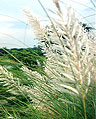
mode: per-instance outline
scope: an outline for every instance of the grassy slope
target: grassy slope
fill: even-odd
[[[12,72],[13,76],[17,78],[20,78],[22,84],[26,85],[30,82],[27,81],[27,76],[20,70],[21,64],[17,62],[13,61],[15,60],[8,59],[8,57],[4,56],[0,56],[0,65],[1,65],[7,68],[8,71]],[[32,107],[32,102],[25,102],[26,105],[24,106],[25,105],[20,106],[20,110],[18,110],[17,106],[15,105],[13,110],[12,115],[15,115],[15,112],[18,116],[17,112],[18,113],[17,111],[14,111],[16,110],[20,111],[20,113],[24,114],[21,116],[20,115],[20,119],[22,118],[27,119],[43,119],[43,117],[41,113],[37,110],[34,110],[33,105]],[[4,111],[3,113],[0,111],[0,117],[1,115],[0,119],[3,119],[3,116],[7,119],[9,117],[5,116],[7,117],[4,116],[6,113],[7,116],[7,112]],[[6,104],[5,107],[6,111],[8,111],[7,108],[10,108],[8,107],[13,108],[13,104],[11,105],[12,104],[8,103],[6,108]],[[28,108],[28,110],[30,106],[31,108],[32,109],[28,112],[29,111],[24,111],[24,108]],[[16,98],[21,101],[21,104],[24,97],[21,96],[21,98],[23,99],[18,99],[20,98],[20,96]],[[0,95],[3,95],[1,91]],[[1,89],[3,89],[2,86]],[[27,104],[28,107],[26,107]],[[5,92],[4,95],[5,97]],[[18,104],[20,103],[19,101]],[[1,108],[1,103],[0,106]],[[5,114],[3,115],[4,112]],[[9,95],[8,93],[7,95]],[[0,99],[1,101],[1,97]]]

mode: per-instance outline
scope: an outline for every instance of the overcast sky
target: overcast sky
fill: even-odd
[[[46,19],[46,15],[43,10],[38,1],[39,0],[0,0],[0,47],[6,47],[10,48],[15,47],[32,47],[37,44],[37,41],[34,41],[34,37],[30,29],[26,24],[27,23],[25,18],[24,16],[23,9],[24,9],[28,8],[38,16],[42,18],[42,19]],[[90,23],[95,22],[95,17],[89,15],[94,15],[95,13],[93,9],[94,9],[94,7],[90,2],[90,0],[59,0],[64,2],[62,3],[61,7],[63,12],[67,3],[68,5],[68,1],[76,11],[77,13],[82,15],[83,16],[87,18],[82,22]],[[53,0],[41,0],[41,1],[45,8],[55,10],[55,7],[52,1]],[[51,15],[50,12],[49,14]],[[86,17],[89,16],[91,17]],[[83,20],[82,18],[81,20]],[[61,5],[61,2],[60,3]]]

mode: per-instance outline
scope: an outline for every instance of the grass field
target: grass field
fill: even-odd
[[[57,15],[58,19],[51,18],[42,4],[39,0],[38,1],[45,12],[48,18],[48,20],[51,25],[46,26],[42,26],[40,21],[28,10],[24,11],[27,18],[30,26],[35,36],[39,41],[41,43],[39,47],[31,49],[32,48],[24,49],[20,49],[18,50],[14,49],[7,51],[7,55],[0,56],[0,119],[96,119],[96,38],[94,32],[90,31],[90,27],[84,27],[84,23],[83,25],[76,16],[73,8],[69,7],[67,9],[67,13],[65,18],[60,7],[59,0],[53,0],[54,3],[57,9],[56,13],[52,11],[53,15]],[[4,52],[7,50],[3,48]]]

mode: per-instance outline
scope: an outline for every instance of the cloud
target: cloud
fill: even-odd
[[[16,21],[16,20],[8,16],[6,16],[0,15],[0,22],[7,22],[12,21]]]
[[[38,43],[32,39],[34,39],[34,36],[29,28],[25,29],[23,28],[25,27],[20,28],[16,27],[18,28],[14,27],[13,29],[14,24],[12,23],[6,23],[8,24],[4,27],[5,26],[1,27],[0,28],[0,47],[6,47],[11,48],[18,47],[16,48],[25,47],[32,47]]]
[[[0,47],[4,46],[11,47],[15,47],[19,46],[23,47],[24,46],[25,48],[24,44],[20,43],[22,42],[28,45],[29,46],[33,46],[37,44],[37,42],[33,40],[34,37],[30,29],[26,25],[26,19],[24,18],[23,9],[25,8],[29,8],[38,16],[43,20],[45,20],[47,19],[46,15],[44,11],[40,5],[37,0],[28,1],[24,0],[18,0],[20,1],[14,0],[8,0],[5,2],[2,0],[0,2],[1,6],[0,8],[0,12],[4,14],[0,14]],[[81,13],[81,15],[85,17],[94,12],[90,11],[88,7],[85,6],[90,6],[91,8],[90,0],[78,0],[80,1],[74,0],[59,0],[65,2],[67,4],[69,2],[73,8]],[[45,8],[49,8],[54,11],[56,10],[56,8],[52,1],[53,0],[48,0],[48,2],[45,1],[47,0],[41,0],[41,1]],[[66,11],[65,9],[66,5],[60,3],[62,8],[62,10],[64,11],[64,15]],[[57,18],[56,16],[49,12],[48,12],[51,17],[52,14],[52,17]],[[42,21],[43,26],[44,25],[48,23],[48,21]],[[94,21],[94,19],[90,17],[89,21]],[[80,20],[80,16],[79,14],[79,18]],[[16,39],[12,38],[15,37]],[[9,34],[10,36],[10,37],[8,36]],[[21,41],[18,41],[19,39]],[[2,15],[5,14],[7,15]],[[8,7],[7,5],[8,3]],[[16,40],[17,38],[18,40]],[[83,4],[85,5],[82,5]],[[10,17],[11,16],[13,17]]]

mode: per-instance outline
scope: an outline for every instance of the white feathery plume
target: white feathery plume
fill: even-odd
[[[25,9],[24,12],[25,14],[28,18],[28,24],[29,22],[31,29],[32,27],[32,30],[34,33],[37,39],[42,37],[42,36],[44,32],[44,30],[41,25],[39,20],[37,19],[36,15],[35,15],[32,13],[27,9]]]
[[[64,87],[67,89],[65,90],[70,89],[70,92],[83,95],[82,96],[82,100],[85,95],[86,90],[88,90],[89,84],[90,86],[92,76],[91,71],[94,66],[93,64],[94,54],[92,51],[92,49],[93,49],[91,44],[93,39],[89,38],[88,34],[84,29],[80,23],[80,22],[76,17],[74,11],[71,7],[68,7],[67,11],[67,15],[65,21],[64,20],[63,21],[61,16],[58,16],[62,19],[60,20],[54,20],[54,27],[57,29],[55,29],[51,26],[50,26],[44,30],[40,27],[40,25],[37,21],[37,19],[33,17],[30,13],[31,12],[26,12],[26,16],[27,16],[30,22],[31,26],[34,32],[34,27],[36,36],[38,36],[41,41],[41,45],[42,43],[42,37],[43,39],[44,52],[46,52],[47,59],[45,71],[51,78],[51,79],[55,81],[54,84],[54,89],[56,88],[55,86],[60,87]],[[68,86],[66,83],[66,79],[70,82],[75,81],[75,84],[73,85],[69,84]],[[56,5],[57,7],[58,1],[59,0],[54,0],[54,2]],[[59,8],[58,6],[59,13],[60,12],[61,12]],[[46,39],[47,39],[48,42],[46,42]],[[96,46],[96,45],[94,46],[95,48]],[[46,35],[46,38],[44,38],[45,37]],[[57,79],[57,84],[56,82]],[[67,20],[67,24],[66,22]]]

